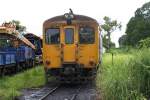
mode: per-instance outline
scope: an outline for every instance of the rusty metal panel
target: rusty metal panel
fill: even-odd
[[[20,33],[17,31],[10,28],[9,28],[2,26],[0,28],[0,35],[3,36],[14,37],[15,39],[15,37],[27,45],[34,49],[35,49],[35,46],[27,39]]]
[[[42,37],[36,35],[32,33],[27,33],[24,35],[26,38],[31,36],[42,40]]]
[[[16,31],[16,36],[26,44],[32,48],[35,49],[35,46],[27,39],[21,34],[20,33]]]

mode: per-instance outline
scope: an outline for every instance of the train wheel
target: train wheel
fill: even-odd
[[[29,59],[28,64],[28,68],[31,68],[31,61]]]
[[[32,68],[34,66],[33,61],[34,60],[29,60],[29,68]]]
[[[20,68],[21,66],[21,71],[22,71],[26,70],[26,66],[22,61]]]
[[[20,71],[20,64],[18,63],[15,68],[16,73]]]
[[[34,67],[35,65],[35,61],[33,59],[31,62],[31,67]]]
[[[15,72],[16,74],[18,69],[17,68],[17,64],[15,67]]]
[[[35,67],[35,60],[33,60],[33,67]]]
[[[13,66],[12,71],[13,74],[16,73],[16,66]]]
[[[3,78],[4,75],[5,77],[5,70],[7,70],[3,67],[1,72],[3,73],[1,74]]]
[[[0,68],[0,78],[2,75],[2,68]]]
[[[28,59],[26,62],[26,68],[30,68],[30,61]]]

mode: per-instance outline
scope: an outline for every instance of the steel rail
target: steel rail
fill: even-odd
[[[51,89],[47,87],[42,89],[43,90],[37,91],[29,96],[27,96],[26,95],[25,100],[44,100],[47,96],[51,94],[55,91],[60,87],[60,85],[58,86],[54,87],[56,88]]]
[[[49,92],[39,99],[39,100],[43,100],[51,94],[57,90],[60,86],[58,86],[56,87],[49,91]]]
[[[76,92],[75,95],[74,93],[70,100],[75,100],[77,95],[78,95],[80,90],[81,90],[81,87],[79,87]]]

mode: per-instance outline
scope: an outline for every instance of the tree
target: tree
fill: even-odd
[[[147,38],[143,40],[140,40],[139,43],[139,48],[149,48],[150,46],[150,37]]]
[[[106,33],[103,37],[102,35],[103,45],[108,51],[108,45],[107,47],[108,42],[108,38],[105,37],[107,37]],[[110,42],[110,46],[111,48],[115,48],[115,42],[114,44],[111,40]]]
[[[16,25],[16,30],[17,30],[21,33],[26,31],[26,27],[22,25],[21,25],[20,21],[16,20],[14,20],[10,21],[10,22]]]
[[[104,24],[102,25],[101,26],[102,30],[106,32],[106,37],[108,37],[107,41],[107,45],[108,51],[111,47],[111,37],[110,37],[112,32],[113,32],[119,28],[120,30],[121,28],[121,23],[118,23],[117,20],[110,20],[112,19],[106,16],[102,19],[104,20]]]
[[[138,8],[135,12],[135,16],[131,18],[127,25],[126,33],[127,37],[126,41],[127,45],[136,46],[139,44],[139,41],[144,39],[148,37],[150,37],[150,2],[149,2],[145,4],[140,8]]]
[[[127,35],[123,35],[119,38],[118,43],[119,41],[119,46],[122,47],[126,46],[127,42],[126,44]]]

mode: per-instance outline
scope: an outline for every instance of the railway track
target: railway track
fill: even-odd
[[[27,93],[25,97],[25,94],[24,97],[21,99],[18,100],[97,100],[95,99],[96,97],[96,91],[92,85],[78,85],[62,84],[58,84],[60,85],[53,87],[55,86],[50,87],[52,86],[44,86],[46,87],[39,89],[41,90],[30,90],[33,92],[27,91],[29,92],[25,92]]]
[[[61,87],[60,85],[53,88],[51,88],[45,87],[43,88],[38,91],[35,92],[28,96],[27,97],[26,95],[24,100],[50,100],[48,98],[56,91]],[[64,100],[76,100],[76,98],[79,93],[81,89],[81,87],[78,88],[73,91],[76,91],[66,97]]]
[[[70,100],[76,100],[76,98],[79,93],[81,89],[81,87],[79,87],[76,92],[77,93],[74,93]]]
[[[52,99],[52,97],[51,96],[54,96],[49,94],[46,97],[40,100],[53,100],[54,99],[54,100],[76,100],[76,98],[79,93],[81,89],[81,87],[78,87],[77,89],[72,89],[72,91],[67,91],[68,92],[68,95],[65,98],[62,98],[61,99],[60,98],[58,99],[59,96],[62,96],[59,94],[59,95],[57,93],[63,90],[62,89],[66,89],[64,88],[63,85],[61,89],[57,90],[57,92],[55,92],[56,94],[54,94],[56,96],[55,99],[54,98]],[[70,92],[74,92],[70,94]],[[57,95],[56,94],[57,94]]]
[[[32,95],[26,96],[25,95],[25,100],[43,100],[49,95],[56,91],[60,86],[57,86],[53,88],[49,88],[47,87],[43,88],[38,91],[35,91],[37,92],[30,94]]]

